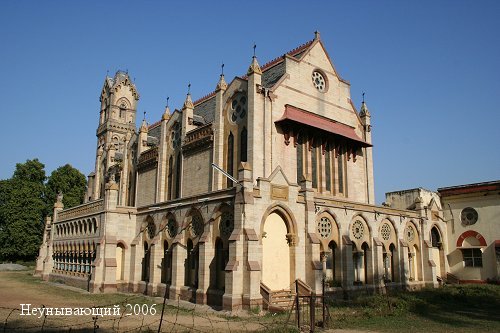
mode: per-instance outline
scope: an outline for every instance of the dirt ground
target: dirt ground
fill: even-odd
[[[44,282],[37,278],[31,276],[31,272],[0,272],[0,331],[7,332],[33,332],[42,330],[48,332],[157,332],[161,317],[162,299],[145,297],[141,295],[117,294],[95,295],[75,288]],[[286,332],[285,324],[287,316],[258,315],[242,312],[235,316],[225,312],[215,311],[209,307],[196,305],[187,302],[177,301],[168,301],[162,324],[161,332],[236,332],[263,331]],[[28,311],[21,312],[21,304],[30,304],[30,309],[43,307],[50,308],[81,308],[104,307],[113,308],[114,304],[120,306],[120,315],[92,316],[88,311],[81,315],[50,315],[46,317],[40,315],[38,311],[35,315],[26,315]],[[142,309],[138,314],[134,314],[132,308],[137,304],[136,308],[149,309],[155,303],[156,315],[143,314]],[[355,331],[330,330],[327,332],[359,333]],[[94,330],[94,325],[99,328]]]

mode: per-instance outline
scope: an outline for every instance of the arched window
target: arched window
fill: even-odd
[[[343,149],[341,148],[336,148],[339,149],[337,157],[337,161],[338,185],[338,192],[344,194],[344,160]]]
[[[242,132],[241,130],[240,141],[240,161],[242,162],[246,162],[247,160],[247,129],[245,128],[243,128]]]
[[[144,242],[144,256],[142,262],[142,275],[141,280],[147,282],[149,282],[149,278],[150,260],[150,248],[147,243],[148,242]]]
[[[230,132],[227,142],[227,171],[232,177],[233,175],[233,171],[234,165],[233,167],[234,149],[234,138],[232,132]],[[227,182],[227,187],[233,187],[233,183],[228,177]]]
[[[181,167],[182,160],[182,156],[180,152],[179,152],[177,156],[176,175],[175,198],[180,198],[181,192],[181,175],[182,165]]]
[[[313,147],[312,151],[311,159],[311,163],[312,183],[312,187],[317,189],[318,187],[318,149],[317,147]]]
[[[432,247],[437,248],[441,247],[441,238],[439,232],[436,227],[433,227],[431,230],[431,239]]]
[[[297,183],[299,183],[301,179],[304,174],[303,155],[303,139],[301,134],[297,134],[297,155],[296,159],[297,163]]]
[[[162,267],[161,282],[165,284],[170,285],[171,284],[172,272],[172,249],[170,249],[167,240],[164,240],[163,245],[164,255],[162,261]]]
[[[172,154],[169,158],[168,167],[168,177],[167,186],[168,200],[171,200],[172,198],[172,193],[173,191],[172,186],[172,182],[173,162],[173,158]]]
[[[332,178],[331,169],[332,171],[331,165],[331,161],[330,157],[331,151],[327,150],[325,153],[325,175],[326,191],[327,191],[331,192],[332,188],[331,184],[332,182]]]

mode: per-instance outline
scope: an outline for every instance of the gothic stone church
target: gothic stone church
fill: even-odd
[[[322,278],[326,279],[329,291],[341,288],[350,292],[388,287],[413,289],[425,285],[436,285],[446,270],[442,243],[446,230],[441,214],[439,199],[433,193],[421,192],[414,196],[411,209],[399,209],[375,205],[370,114],[364,102],[358,110],[350,99],[350,84],[337,72],[317,32],[314,39],[261,66],[254,55],[246,73],[227,83],[223,74],[210,94],[193,102],[189,93],[180,111],[166,108],[160,121],[150,125],[143,121],[139,129],[135,127],[139,93],[127,73],[119,71],[112,77],[106,77],[101,93],[95,171],[89,175],[86,204],[65,210],[60,200],[55,204],[53,218],[48,220],[36,270],[44,279],[57,280],[95,292],[126,291],[179,298],[200,304],[214,304],[228,310],[268,305],[276,291],[293,289],[296,279],[319,294],[322,290]]]

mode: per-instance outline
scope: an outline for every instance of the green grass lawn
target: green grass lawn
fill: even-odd
[[[459,332],[500,332],[500,286],[488,285],[451,285],[436,289],[424,289],[419,291],[394,293],[387,295],[364,296],[351,301],[333,301],[330,308],[331,320],[329,326],[333,328],[344,328],[370,330],[384,332]]]

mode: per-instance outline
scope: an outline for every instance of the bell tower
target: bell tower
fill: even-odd
[[[105,183],[114,182],[119,186],[118,205],[125,205],[129,202],[128,198],[130,190],[130,179],[132,174],[134,150],[133,146],[136,136],[135,130],[137,103],[139,99],[139,95],[127,72],[117,71],[114,77],[106,76],[100,97],[101,106],[100,110],[99,125],[96,132],[97,140],[95,174],[92,184],[92,200],[102,199],[104,195]]]

